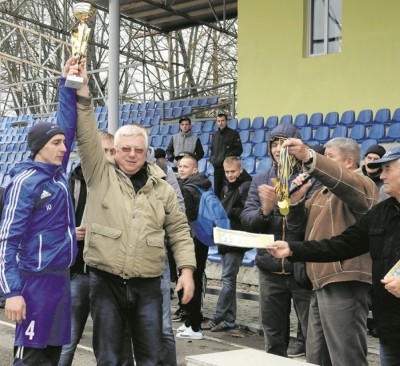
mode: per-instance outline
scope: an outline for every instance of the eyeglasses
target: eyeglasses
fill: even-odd
[[[132,150],[138,155],[142,155],[145,151],[145,149],[141,148],[125,146],[121,146],[123,147],[120,147],[121,151],[125,153],[131,153],[132,151]]]

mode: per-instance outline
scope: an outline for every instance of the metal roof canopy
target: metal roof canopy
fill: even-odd
[[[235,37],[237,36],[225,28],[225,20],[231,19],[237,17],[237,0],[119,0],[120,14],[133,20],[165,33],[176,30],[199,25],[204,25]],[[100,6],[104,8],[108,8],[111,0],[86,0],[86,1]]]

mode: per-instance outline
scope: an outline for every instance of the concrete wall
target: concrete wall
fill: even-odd
[[[400,23],[398,19],[400,12],[400,1],[396,0],[377,1],[373,0],[343,0],[342,19],[342,53],[309,58],[305,57],[306,27],[306,2],[299,0],[238,0],[239,9],[238,70],[238,117],[248,117],[305,113],[337,111],[340,113],[348,109],[359,110],[369,108],[375,111],[385,107],[393,110],[400,106],[398,86],[400,82],[399,62],[400,58]]]

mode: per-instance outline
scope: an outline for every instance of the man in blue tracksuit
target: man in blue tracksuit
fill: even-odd
[[[76,116],[76,98],[75,91],[64,86],[65,78],[61,78],[58,114],[58,124],[44,122],[35,124],[28,133],[28,145],[32,153],[27,161],[17,165],[11,172],[11,180],[5,191],[5,203],[1,221],[0,234],[0,286],[6,297],[5,314],[8,319],[17,323],[14,346],[14,365],[57,365],[62,345],[70,342],[71,334],[71,304],[69,267],[74,263],[77,251],[74,215],[69,192],[68,181],[65,172],[74,135]],[[66,70],[77,61],[75,57],[67,61]],[[59,128],[60,119],[69,126],[67,130]]]

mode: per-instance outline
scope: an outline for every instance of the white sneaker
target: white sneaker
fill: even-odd
[[[181,326],[177,328],[177,332],[183,332],[189,329],[191,329],[191,327],[188,327],[184,324],[181,325]]]
[[[176,337],[183,339],[191,339],[200,340],[204,338],[204,336],[202,330],[200,330],[196,332],[193,331],[191,327],[188,327],[187,329],[181,332],[176,333]]]

